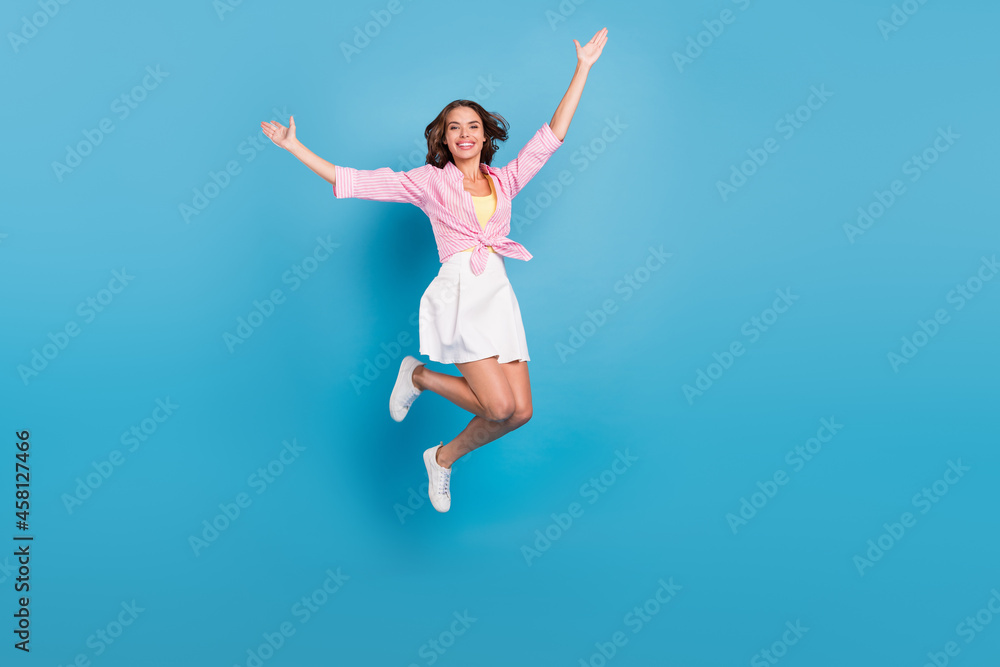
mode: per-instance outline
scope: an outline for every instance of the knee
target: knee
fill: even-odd
[[[517,406],[511,415],[507,422],[510,425],[514,428],[518,428],[524,425],[531,419],[532,413],[532,407],[529,403],[527,406]]]
[[[487,407],[487,418],[492,421],[501,422],[505,422],[512,418],[516,411],[516,407],[512,397],[506,397],[496,401]]]

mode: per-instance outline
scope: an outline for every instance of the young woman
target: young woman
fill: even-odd
[[[429,216],[442,267],[421,298],[419,313],[419,352],[436,362],[456,365],[461,377],[435,372],[410,355],[403,359],[390,400],[390,416],[400,422],[418,395],[427,389],[444,397],[476,416],[452,441],[428,448],[423,456],[429,479],[428,496],[439,513],[450,509],[450,467],[461,456],[525,424],[532,415],[527,346],[518,304],[505,270],[505,257],[527,260],[532,257],[524,247],[506,237],[510,230],[511,201],[562,144],[581,96],[590,68],[598,59],[608,38],[604,27],[583,47],[574,39],[578,59],[573,78],[550,122],[543,125],[509,164],[499,169],[490,166],[499,141],[507,140],[507,122],[469,99],[452,101],[425,130],[428,146],[426,165],[399,173],[387,168],[363,170],[334,165],[311,152],[297,140],[294,116],[287,127],[273,121],[261,123],[263,133],[332,185],[335,197],[413,203]]]

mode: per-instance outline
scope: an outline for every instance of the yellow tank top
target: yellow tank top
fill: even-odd
[[[495,212],[497,199],[492,177],[487,175],[491,191],[490,195],[472,197],[474,204],[476,216],[482,229],[485,230],[486,225],[491,216]],[[465,252],[470,252],[474,250],[474,246],[465,250]],[[497,252],[491,247],[489,247],[490,252]]]

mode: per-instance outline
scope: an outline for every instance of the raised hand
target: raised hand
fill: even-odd
[[[261,122],[261,128],[265,135],[277,146],[287,149],[296,139],[295,133],[296,129],[293,115],[289,117],[289,127],[285,127],[279,122],[272,121],[268,122]]]
[[[589,67],[598,59],[607,41],[607,37],[608,31],[606,27],[598,31],[590,41],[582,47],[576,39],[573,40],[575,44],[579,63]]]

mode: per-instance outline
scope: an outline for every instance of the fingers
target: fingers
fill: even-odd
[[[590,41],[596,45],[603,45],[607,38],[608,29],[605,27],[598,31]]]
[[[277,142],[283,141],[287,138],[294,137],[295,128],[294,117],[290,116],[288,129],[279,122],[274,121],[260,122],[262,131],[271,141],[277,145],[282,145]]]
[[[602,50],[607,41],[607,28],[604,28],[596,34],[594,38],[591,41],[599,53]]]
[[[608,30],[606,26],[595,34],[585,47],[581,47],[579,43],[576,39],[573,40],[578,52],[578,57],[584,57],[581,52],[586,55],[588,59],[592,58],[595,60],[600,55],[607,40]]]
[[[270,121],[271,122],[261,122],[261,128],[263,133],[271,140],[275,143],[275,136],[282,137],[285,135],[285,128],[274,122]]]
[[[273,121],[261,122],[261,128],[266,132],[269,128],[272,132],[280,129],[290,129],[294,130],[295,127],[294,116],[290,116],[289,121],[289,128],[287,128],[279,122]]]

